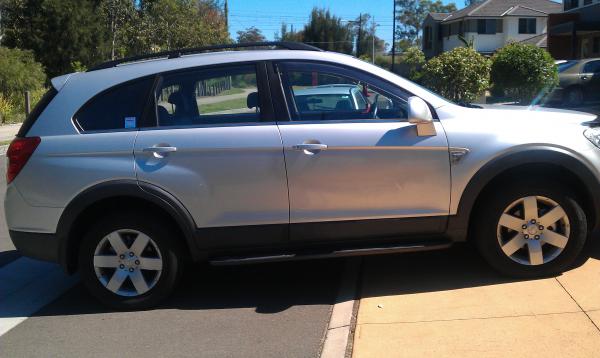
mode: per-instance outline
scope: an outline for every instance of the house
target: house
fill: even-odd
[[[546,46],[547,19],[548,15],[562,11],[562,4],[548,0],[484,0],[452,13],[431,13],[427,15],[422,27],[423,31],[422,49],[428,59],[443,52],[464,45],[459,36],[473,42],[475,50],[483,54],[492,54],[498,49],[510,42],[520,42],[531,43],[541,47]]]
[[[556,14],[552,14],[549,18],[549,24],[548,49],[552,56],[557,59],[574,59],[600,57],[600,0],[564,0],[563,5],[563,12]]]

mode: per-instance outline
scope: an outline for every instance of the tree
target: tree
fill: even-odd
[[[47,70],[50,77],[72,71],[71,62],[78,61],[91,65],[104,59],[103,53],[106,47],[106,38],[101,15],[96,0],[4,0],[5,8],[9,10],[4,13],[3,22],[5,26],[5,36],[2,42],[9,47],[15,47],[32,50],[37,61],[41,62]]]
[[[110,59],[114,59],[118,56],[123,57],[127,52],[127,34],[133,29],[129,28],[134,25],[137,19],[138,14],[135,7],[135,1],[131,0],[102,0],[100,7],[102,15],[105,20],[106,30],[108,32],[110,47]]]
[[[349,26],[342,25],[341,19],[331,14],[329,10],[321,9],[315,7],[311,12],[309,22],[304,26],[303,35],[303,41],[325,50],[345,53],[349,54],[352,53],[353,43],[353,39],[351,30]]]
[[[377,26],[370,14],[362,14],[362,21],[358,17],[354,22],[355,28],[356,44],[357,52],[356,56],[359,57],[366,55],[369,59],[372,57],[373,39],[375,39],[375,52],[380,53],[386,51],[386,44],[384,40],[376,36],[376,30]],[[361,36],[358,35],[360,31]]]
[[[301,31],[295,31],[292,24],[290,31],[288,28],[286,22],[282,22],[281,27],[281,32],[276,32],[274,38],[278,41],[303,42],[303,32]]]
[[[33,53],[30,51],[0,47],[0,93],[6,96],[20,95],[28,90],[34,90],[42,87],[46,78],[42,65],[34,60]]]
[[[419,44],[423,22],[428,14],[432,12],[447,13],[456,11],[456,5],[453,3],[443,4],[441,0],[396,0],[397,12],[396,17],[400,24],[396,30],[396,33],[399,38],[409,40],[411,44]]]
[[[459,102],[469,102],[473,101],[486,90],[489,88],[490,68],[490,61],[471,48],[463,47],[458,47],[450,51],[442,54],[429,60],[423,67],[422,80],[425,86],[447,98]]]
[[[140,24],[143,29],[141,34],[143,52],[166,50],[189,47],[195,47],[219,43],[226,43],[230,42],[223,11],[218,3],[214,0],[146,0],[141,3],[141,13]]]
[[[522,103],[530,103],[537,95],[542,94],[558,83],[558,71],[553,59],[547,51],[532,45],[526,44],[512,43],[500,49],[492,58],[491,75],[491,79],[495,92],[503,93],[512,97]]]
[[[421,75],[421,70],[425,62],[425,56],[423,52],[419,47],[413,46],[408,49],[403,53],[402,62],[406,65],[409,79],[416,82],[419,82]]]
[[[262,34],[261,30],[256,28],[257,27],[252,26],[252,27],[245,29],[246,30],[237,31],[237,42],[239,43],[258,42],[262,42],[266,41],[266,37]]]
[[[25,91],[31,91],[33,103],[39,98],[38,94],[43,87],[46,77],[42,65],[34,60],[33,52],[29,51],[0,47],[0,123],[12,122],[23,120],[25,112],[23,95]]]

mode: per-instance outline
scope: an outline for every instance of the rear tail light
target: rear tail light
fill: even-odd
[[[16,137],[11,143],[7,151],[8,163],[6,178],[7,184],[12,182],[26,164],[29,159],[36,149],[41,141],[41,137],[28,137],[22,138]]]

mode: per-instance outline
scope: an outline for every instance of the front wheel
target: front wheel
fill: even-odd
[[[168,227],[157,218],[123,212],[101,218],[84,237],[79,254],[79,269],[84,284],[93,295],[105,304],[118,309],[144,309],[156,305],[171,293],[182,271],[181,253],[175,238],[170,235]]]
[[[546,184],[528,184],[524,183],[506,187],[496,191],[484,200],[478,215],[474,219],[474,230],[476,242],[480,252],[495,269],[510,276],[521,277],[530,277],[554,275],[563,271],[571,265],[583,248],[587,235],[587,223],[585,213],[571,192],[565,186]]]

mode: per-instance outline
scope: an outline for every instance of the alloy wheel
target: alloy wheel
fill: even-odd
[[[567,245],[570,235],[570,225],[568,216],[562,207],[551,199],[541,196],[529,196],[519,199],[510,204],[504,211],[499,220],[497,227],[497,234],[498,242],[504,254],[517,263],[525,265],[540,265],[550,262],[560,255]]]
[[[121,229],[113,232],[102,238],[96,247],[93,260],[93,264],[96,276],[102,285],[115,294],[129,297],[142,295],[152,289],[158,281],[161,275],[163,267],[163,258],[157,245],[150,237],[137,230]]]

